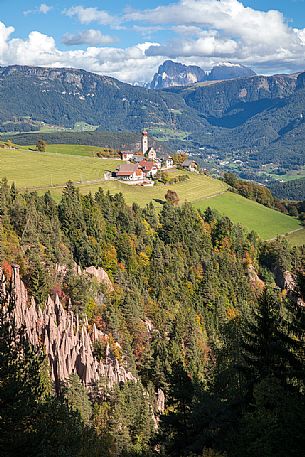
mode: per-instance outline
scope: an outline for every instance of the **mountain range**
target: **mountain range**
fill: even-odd
[[[255,72],[249,68],[239,64],[227,63],[221,63],[212,68],[212,70],[208,71],[203,70],[201,67],[192,65],[193,66],[188,66],[181,63],[170,61],[172,60],[168,60],[159,66],[158,72],[154,76],[152,81],[149,87],[152,89],[163,89],[178,86],[186,86],[201,82],[221,80],[255,76]]]
[[[0,131],[23,130],[24,126],[34,129],[37,122],[72,128],[78,122],[87,122],[99,131],[138,131],[146,127],[155,136],[167,141],[171,147],[180,148],[188,147],[215,152],[221,156],[233,151],[253,168],[260,164],[275,162],[285,167],[297,167],[305,164],[303,149],[305,138],[305,72],[290,75],[254,76],[218,81],[207,81],[184,87],[174,87],[164,90],[150,90],[146,88],[133,86],[109,77],[97,75],[83,70],[47,68],[20,66],[0,67]]]

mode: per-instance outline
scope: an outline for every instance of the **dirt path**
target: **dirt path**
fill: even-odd
[[[45,186],[41,186],[21,188],[21,190],[26,191],[36,191],[54,189],[62,189],[66,187],[66,183],[64,184],[51,185]],[[100,179],[84,181],[73,181],[72,184],[77,186],[78,185],[86,185],[97,184],[109,181],[104,178],[100,178]]]
[[[284,236],[284,237],[300,231],[304,230],[304,227],[300,227],[300,228],[294,230],[286,233],[287,234],[279,235],[277,236]],[[277,237],[273,238],[266,241],[273,241],[277,239]]]

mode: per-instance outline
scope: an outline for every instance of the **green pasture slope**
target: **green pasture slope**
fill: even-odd
[[[209,206],[214,209],[227,216],[234,222],[240,224],[249,231],[253,230],[259,234],[262,238],[266,240],[275,238],[278,235],[283,235],[301,228],[299,222],[295,219],[272,209],[267,208],[255,202],[238,195],[231,192],[227,192],[222,195],[206,200],[199,201],[194,203],[197,208],[204,210]]]
[[[80,182],[96,180],[102,180],[104,176],[104,171],[113,170],[120,164],[118,160],[107,160],[89,157],[84,157],[76,155],[64,154],[55,154],[51,152],[42,153],[25,150],[14,150],[0,149],[0,177],[6,177],[10,182],[14,182],[20,189],[27,189],[42,188],[46,190],[50,187],[56,185],[64,185],[69,180],[76,182]]]
[[[305,228],[300,228],[302,229],[293,232],[288,235],[287,238],[290,245],[295,246],[301,246],[305,245]]]
[[[104,172],[113,170],[120,164],[120,160],[92,158],[92,153],[101,148],[76,145],[49,145],[46,153],[41,153],[24,149],[14,150],[0,149],[0,178],[7,177],[10,183],[14,182],[21,189],[38,190],[42,193],[50,189],[55,198],[59,199],[63,188],[68,180],[81,184],[77,184],[82,193],[95,192],[100,187],[113,194],[118,192],[122,192],[128,204],[135,202],[142,206],[153,200],[164,200],[165,194],[169,188],[177,192],[181,202],[188,201],[203,210],[209,206],[228,216],[234,223],[239,223],[249,231],[254,230],[264,239],[271,239],[291,232],[290,241],[294,244],[302,244],[302,239],[305,231],[293,232],[300,228],[297,220],[270,209],[227,191],[227,186],[222,182],[203,175],[189,174],[190,180],[169,186],[159,185],[145,188],[137,186],[131,186],[115,181],[104,181]],[[186,172],[174,171],[173,176],[184,173]]]
[[[113,171],[121,164],[121,160],[102,159],[78,156],[66,153],[62,154],[51,152],[40,153],[35,151],[21,150],[0,150],[0,177],[7,177],[10,182],[15,182],[18,188],[48,190],[50,187],[54,196],[60,196],[62,189],[68,180],[85,183],[79,186],[82,193],[96,192],[100,186],[112,193],[123,192],[128,203],[136,202],[140,205],[144,205],[154,199],[163,199],[168,187],[161,185],[146,188],[135,186],[131,186],[115,181],[103,181],[105,171]],[[190,174],[190,180],[169,187],[177,191],[182,202],[186,200],[192,201],[218,194],[226,190],[227,186],[221,182],[208,177]],[[171,176],[186,174],[182,171],[172,173]],[[91,183],[85,181],[99,181]]]
[[[46,153],[64,154],[77,156],[90,157],[96,157],[96,153],[104,151],[104,148],[95,146],[86,145],[82,145],[76,144],[77,145],[69,144],[47,144],[46,149]],[[33,145],[29,146],[21,146],[20,148],[24,150],[35,150],[36,146]]]
[[[100,186],[101,187],[112,194],[122,192],[127,203],[131,204],[134,202],[138,203],[140,206],[144,206],[151,201],[158,200],[164,201],[167,190],[170,189],[177,192],[181,203],[187,201],[192,202],[198,199],[203,199],[212,197],[226,191],[226,185],[220,181],[204,176],[190,174],[190,179],[184,182],[168,186],[161,184],[151,187],[130,186],[126,184],[116,181],[109,181],[102,183],[102,185],[97,184],[91,185],[83,185],[79,186],[81,193],[96,192]],[[186,173],[184,171],[181,171],[170,174],[173,176]]]

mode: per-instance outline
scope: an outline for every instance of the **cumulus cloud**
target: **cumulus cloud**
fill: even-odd
[[[223,55],[254,64],[258,66],[268,60],[279,62],[283,59],[295,64],[302,62],[305,48],[304,38],[304,31],[291,28],[281,13],[275,10],[261,11],[245,6],[238,0],[182,0],[178,2],[152,9],[136,10],[129,10],[125,12],[124,20],[152,24],[166,24],[170,27],[176,26],[177,33],[183,33],[196,34],[200,37],[185,42],[184,36],[159,47],[148,49],[147,55],[161,55],[179,58],[184,56],[203,57]],[[207,32],[211,32],[210,36],[203,36]]]
[[[210,56],[217,57],[230,57],[235,55],[238,48],[238,45],[236,41],[229,39],[224,39],[218,38],[216,33],[210,32],[212,33],[204,34],[195,40],[176,40],[166,45],[152,46],[146,51],[146,55],[151,56],[161,56],[174,58],[178,57],[190,57],[194,56],[201,57],[206,57]]]
[[[150,80],[158,65],[168,57],[189,64],[196,64],[208,69],[218,62],[227,60],[252,66],[256,71],[266,73],[301,70],[304,66],[305,36],[305,29],[293,28],[277,10],[261,11],[246,6],[239,0],[173,0],[170,4],[149,9],[135,10],[128,9],[119,18],[102,9],[78,5],[64,10],[63,14],[84,24],[97,23],[113,29],[128,28],[130,33],[140,33],[144,42],[125,48],[111,46],[105,47],[104,44],[111,44],[112,38],[93,28],[82,32],[64,35],[63,44],[78,46],[87,45],[87,49],[60,50],[52,37],[34,31],[25,39],[11,38],[14,27],[8,27],[0,22],[0,63],[5,64],[17,63],[34,65],[79,67],[87,70],[109,75],[130,82]],[[156,42],[152,37],[159,31],[166,31],[165,36],[171,37],[168,41]],[[48,4],[40,4],[47,6],[37,11],[46,14],[49,10]]]
[[[11,65],[13,64],[41,66],[82,68],[96,73],[108,75],[127,82],[145,81],[150,79],[156,68],[161,62],[163,58],[145,55],[146,50],[157,43],[147,42],[138,44],[125,49],[112,47],[106,47],[90,46],[83,50],[78,49],[69,51],[62,51],[57,48],[54,38],[36,31],[30,33],[26,40],[11,38],[11,34],[15,31],[13,27],[7,27],[0,21],[0,64],[5,65]]]
[[[114,42],[115,38],[111,36],[102,34],[102,32],[98,30],[92,29],[88,29],[75,34],[71,33],[66,33],[62,38],[62,43],[66,45],[81,45],[98,46],[104,44],[110,44]]]

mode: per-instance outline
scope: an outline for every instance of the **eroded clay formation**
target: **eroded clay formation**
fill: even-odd
[[[99,341],[107,341],[107,336],[93,325],[92,330],[89,334],[87,319],[80,323],[79,317],[70,310],[65,311],[57,295],[54,301],[49,297],[43,311],[35,302],[33,298],[29,298],[26,288],[20,277],[18,265],[14,265],[10,287],[11,293],[15,295],[15,303],[14,316],[17,327],[24,326],[25,330],[30,342],[34,345],[43,344],[47,356],[49,360],[52,379],[58,385],[67,380],[72,373],[77,373],[84,384],[88,387],[101,383],[110,389],[116,384],[123,382],[132,381],[136,382],[136,378],[125,368],[119,362],[111,352],[108,341],[105,350],[105,357],[100,362],[94,355],[94,344]],[[4,294],[8,291],[3,272],[0,268],[1,287]]]

